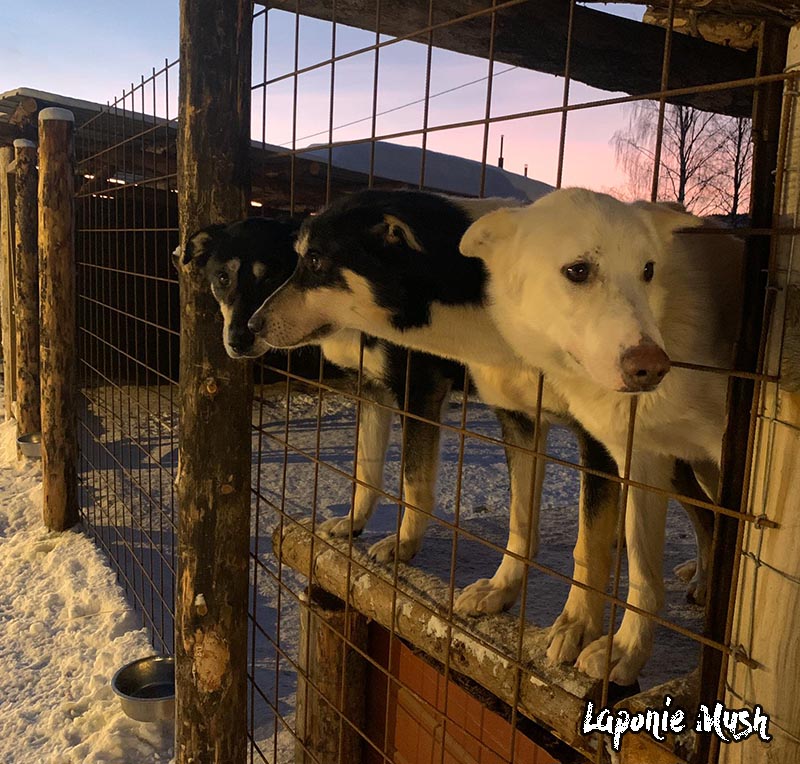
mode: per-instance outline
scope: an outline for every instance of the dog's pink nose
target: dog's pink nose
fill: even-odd
[[[647,338],[643,338],[642,342],[638,345],[627,349],[622,355],[620,361],[621,370],[626,392],[644,392],[654,389],[661,381],[670,369],[671,365],[670,359],[663,349]]]

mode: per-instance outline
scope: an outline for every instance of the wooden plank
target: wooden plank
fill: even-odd
[[[752,659],[747,664],[731,661],[728,668],[726,705],[737,708],[759,704],[771,718],[770,732],[775,737],[767,744],[752,736],[743,742],[722,746],[720,761],[724,764],[796,764],[800,759],[800,695],[795,691],[800,671],[800,547],[800,493],[797,482],[797,466],[800,462],[800,395],[773,383],[763,386],[755,448],[752,461],[753,483],[748,509],[777,523],[778,527],[746,527],[743,554],[739,574],[739,591],[731,641]],[[798,317],[794,310],[786,311],[787,285],[799,283],[800,265],[795,255],[796,236],[777,236],[770,270],[776,303],[771,319],[765,373],[778,374],[782,353],[800,353],[797,343],[784,343],[784,332],[796,337],[797,327],[788,325]],[[791,101],[786,101],[788,128],[783,191],[780,203],[780,223],[797,226],[800,197],[800,116]],[[800,71],[800,24],[791,29],[786,63],[789,70]]]
[[[76,410],[77,388],[76,270],[74,238],[74,188],[73,115],[67,109],[49,108],[39,113],[39,171],[38,218],[41,316],[41,359],[43,510],[45,526],[50,530],[63,531],[77,523],[79,518],[77,498],[77,419]]]
[[[660,91],[665,34],[660,28],[575,5],[570,68],[571,78],[602,90],[640,95]],[[560,0],[538,0],[505,8],[497,14],[494,53],[496,61],[561,76],[565,68],[569,4]],[[743,52],[682,35],[673,35],[669,87],[684,88],[752,77],[757,66],[754,52]],[[483,16],[436,29],[433,34],[433,43],[436,47],[480,57],[489,57],[490,15]],[[704,93],[675,98],[674,102],[688,104],[702,109],[738,116],[751,116],[752,92],[747,87],[733,90]],[[380,33],[398,36],[414,35],[428,26],[430,0],[406,0],[401,13],[383,12]],[[375,0],[339,0],[335,5],[337,22],[375,31]],[[433,5],[433,24],[444,23],[492,6],[484,0],[438,0]],[[303,15],[330,21],[333,5],[327,0],[304,0],[300,7]],[[269,7],[293,12],[297,8],[295,0],[270,0]],[[427,43],[427,34],[411,37]]]
[[[252,370],[249,364],[228,357],[219,338],[219,311],[202,270],[189,263],[180,271],[180,307],[181,313],[179,462],[177,488],[179,506],[176,605],[176,761],[180,764],[244,764],[247,757],[247,660]],[[244,217],[248,210],[248,173],[252,4],[247,0],[221,4],[216,0],[180,0],[180,126],[178,136],[179,239],[184,243],[192,233],[209,224]]]
[[[511,662],[519,631],[519,619],[507,614],[484,617],[478,620],[447,616],[448,586],[440,579],[413,568],[404,569],[394,590],[392,570],[370,560],[358,541],[353,543],[352,558],[348,556],[349,542],[312,536],[309,526],[286,524],[282,537],[278,528],[273,536],[274,552],[287,564],[327,591],[344,600],[349,599],[351,606],[442,663],[449,657],[451,669],[471,678],[506,703],[514,704],[517,671]],[[552,666],[546,660],[548,629],[527,624],[523,638],[523,660],[527,668],[521,677],[518,709],[524,715],[551,730],[553,734],[574,748],[588,754],[593,751],[594,737],[580,734],[579,725],[585,711],[586,700],[600,701],[601,683],[568,666]]]
[[[16,164],[15,175],[15,264],[15,312],[17,361],[16,368],[17,410],[18,435],[41,432],[40,398],[39,325],[38,211],[37,206],[37,150],[35,144],[24,139],[17,139],[14,143]]]

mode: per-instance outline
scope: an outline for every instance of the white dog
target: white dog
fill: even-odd
[[[610,196],[575,188],[551,193],[527,208],[495,211],[476,221],[462,239],[462,253],[483,258],[489,270],[490,312],[502,336],[523,359],[543,369],[548,380],[566,401],[571,414],[608,449],[622,472],[625,468],[632,393],[638,395],[629,472],[632,482],[671,490],[675,459],[688,461],[708,495],[716,496],[726,409],[727,377],[719,373],[671,367],[671,360],[719,368],[731,368],[738,333],[742,288],[742,246],[731,235],[674,232],[702,225],[702,220],[664,205],[623,203]],[[663,552],[666,497],[643,489],[630,488],[626,532],[630,579],[628,603],[655,614],[663,604]],[[654,627],[647,617],[628,609],[613,640],[611,681],[631,683],[650,654]],[[584,648],[576,665],[593,676],[603,676],[608,644],[604,636]],[[593,538],[591,544],[610,543],[610,539]]]

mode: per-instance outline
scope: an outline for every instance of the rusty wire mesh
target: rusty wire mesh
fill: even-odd
[[[544,654],[531,655],[530,646],[559,613],[572,580],[579,475],[586,472],[569,429],[556,428],[530,448],[503,442],[493,411],[480,401],[465,369],[446,399],[441,422],[408,409],[416,354],[405,355],[405,396],[377,398],[364,369],[365,345],[362,341],[358,368],[345,372],[325,360],[317,348],[267,354],[255,367],[257,385],[253,411],[253,502],[251,564],[249,735],[252,761],[317,760],[299,731],[309,720],[297,718],[296,692],[302,678],[305,693],[322,691],[306,673],[311,657],[299,638],[300,620],[308,617],[308,565],[288,565],[272,542],[349,511],[360,486],[356,450],[366,409],[388,411],[392,418],[383,484],[372,486],[380,504],[363,537],[334,540],[318,533],[309,538],[310,558],[324,568],[334,556],[344,563],[341,591],[352,592],[368,579],[389,585],[388,623],[371,625],[368,649],[345,632],[341,639],[365,661],[369,678],[368,715],[363,727],[338,712],[339,761],[346,733],[361,737],[364,762],[390,762],[413,753],[430,762],[603,759],[601,747],[554,723],[542,731],[547,714],[532,713],[522,697],[531,683],[541,682]],[[494,159],[502,132],[526,131],[547,149],[547,162],[530,160],[532,176],[554,187],[574,184],[582,161],[580,137],[601,127],[611,108],[653,100],[658,121],[647,193],[655,199],[666,195],[660,158],[666,105],[684,97],[754,91],[789,75],[764,70],[763,55],[744,79],[672,83],[674,34],[664,33],[660,85],[635,95],[610,95],[571,78],[577,3],[553,23],[566,44],[556,84],[540,92],[542,78],[497,57],[498,36],[524,1],[486,3],[460,17],[429,2],[426,23],[397,34],[390,4],[375,0],[358,30],[339,21],[334,0],[325,22],[302,16],[302,4],[283,3],[284,11],[256,6],[254,20],[252,130],[253,215],[304,215],[358,188],[422,188],[468,196],[498,195]],[[177,343],[177,283],[169,258],[177,242],[174,103],[177,63],[166,64],[78,130],[79,206],[82,509],[85,523],[111,559],[159,648],[171,652],[174,570]],[[623,508],[629,488],[644,488],[714,512],[714,556],[721,560],[708,587],[717,606],[704,611],[684,604],[686,586],[671,574],[671,567],[695,555],[691,528],[679,512],[670,511],[665,558],[667,601],[660,614],[641,612],[659,627],[643,688],[686,676],[702,662],[710,697],[722,696],[727,659],[746,660],[729,642],[743,529],[764,519],[744,510],[749,478],[730,463],[723,464],[722,501],[704,501],[630,479],[630,463],[637,450],[631,434],[620,473],[604,475],[621,486]],[[453,613],[458,591],[481,576],[490,576],[505,549],[508,497],[507,448],[547,463],[538,557],[511,555],[526,566],[520,601],[507,615],[475,620]],[[409,565],[368,561],[368,545],[400,529],[402,510],[412,505],[402,486],[409,422],[438,428],[442,443],[435,513],[422,550]],[[708,369],[674,359],[695,374],[726,374],[743,397],[732,426],[742,464],[751,456],[758,409],[746,403],[770,377],[762,372],[764,284],[757,285],[749,313],[754,356],[736,369]],[[410,638],[398,623],[413,605],[437,623],[438,652],[429,657],[437,668],[401,671]],[[606,634],[628,608],[623,522],[618,524],[611,588],[603,591]],[[463,662],[463,645],[469,641],[503,676],[508,695],[489,701]],[[780,231],[761,219],[735,231],[748,240],[756,274],[764,272]],[[498,738],[464,720],[464,689],[508,723]],[[453,187],[438,164],[442,154],[461,153],[475,162]],[[620,697],[609,681],[610,652],[602,681],[572,683],[604,704]],[[472,56],[442,52],[436,38],[461,33],[470,40]],[[398,719],[410,709],[429,726],[411,743]],[[420,95],[409,103],[392,102],[392,83],[415,81]],[[386,145],[410,147],[401,173],[385,161]],[[716,743],[707,750],[674,753],[680,761],[716,760]],[[724,518],[732,525],[735,545],[720,552]],[[410,678],[415,670],[437,684],[434,691]],[[753,206],[768,189],[753,186]],[[541,408],[526,413],[539,424]]]

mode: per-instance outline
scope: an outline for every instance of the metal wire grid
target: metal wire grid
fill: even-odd
[[[268,47],[271,12],[257,8],[254,49],[263,41],[263,51],[255,50],[254,77],[262,78],[253,84],[255,121],[260,119],[260,139],[264,148],[271,144],[270,89],[291,84],[291,145],[272,156],[285,159],[286,175],[283,191],[290,213],[314,207],[314,191],[300,189],[299,157],[308,149],[298,143],[298,100],[300,77],[313,72],[329,72],[330,106],[326,141],[315,144],[315,149],[328,151],[324,193],[326,202],[335,196],[333,149],[368,141],[370,148],[368,186],[380,184],[376,171],[375,146],[378,141],[418,138],[422,151],[418,187],[426,188],[426,150],[429,135],[469,127],[483,127],[480,194],[484,193],[491,126],[506,121],[560,115],[556,185],[561,186],[565,157],[569,152],[567,130],[570,114],[647,99],[658,100],[661,126],[668,97],[762,85],[787,79],[788,74],[754,71],[751,79],[670,90],[671,34],[665,34],[661,89],[644,96],[625,96],[570,102],[570,59],[575,1],[570,2],[562,103],[497,116],[492,113],[495,31],[498,14],[520,2],[494,2],[481,10],[434,24],[435,0],[429,3],[428,26],[396,38],[380,34],[382,14],[393,11],[377,0],[374,16],[366,21],[376,29],[374,43],[338,54],[336,0],[332,1],[330,14],[331,56],[302,67],[301,3],[296,3],[294,21],[294,69],[271,75]],[[347,401],[355,413],[353,448],[358,438],[362,405],[376,405],[364,392],[363,352],[355,389],[343,390],[320,359],[316,371],[295,372],[296,352],[286,362],[268,357],[262,366],[263,375],[282,379],[277,404],[274,389],[257,394],[258,420],[256,431],[259,467],[255,484],[256,499],[253,585],[254,599],[251,648],[251,705],[264,707],[275,721],[270,740],[264,741],[253,711],[250,724],[251,760],[279,761],[285,753],[285,736],[294,737],[297,726],[282,699],[281,677],[302,672],[303,657],[293,652],[291,638],[283,639],[304,604],[301,591],[308,577],[299,577],[259,544],[260,528],[277,524],[280,533],[310,516],[312,529],[318,522],[323,481],[327,475],[348,481],[355,492],[355,463],[348,469],[334,465],[322,453],[321,443],[329,422],[325,406],[331,401]],[[709,580],[709,587],[725,603],[728,623],[708,626],[704,635],[635,608],[620,598],[624,518],[619,524],[611,594],[601,592],[611,611],[608,623],[615,624],[617,613],[628,608],[720,655],[723,660],[711,693],[720,698],[725,687],[725,661],[730,658],[747,662],[747,657],[730,646],[730,617],[735,600],[736,562],[741,553],[743,527],[769,527],[769,519],[745,511],[748,479],[728,492],[744,500],[725,506],[642,485],[629,478],[636,407],[632,398],[627,455],[620,474],[605,477],[621,484],[623,513],[629,488],[645,488],[715,512],[714,552],[719,547],[719,517],[737,522],[736,548],[729,552],[734,569],[719,574],[720,581]],[[485,111],[483,118],[429,125],[429,113],[436,30],[479,17],[488,17],[490,28],[485,50],[474,53],[488,59]],[[422,125],[417,129],[379,132],[377,126],[381,57],[387,49],[407,39],[426,40],[427,58]],[[449,620],[447,639],[462,627],[453,617],[458,541],[478,542],[488,551],[504,553],[503,547],[470,531],[459,523],[465,447],[470,441],[518,449],[478,430],[470,420],[469,380],[465,378],[457,425],[428,421],[408,411],[408,377],[405,400],[387,408],[400,417],[402,439],[408,420],[427,421],[458,438],[457,476],[444,490],[454,492],[454,520],[437,517],[432,522],[452,533],[449,597],[435,612]],[[369,136],[334,140],[337,67],[352,57],[373,55],[372,106]],[[526,567],[518,642],[510,648],[481,640],[483,647],[501,656],[516,673],[516,699],[528,666],[522,647],[528,574],[533,570],[565,583],[573,583],[569,575],[536,561],[520,558]],[[711,369],[679,362],[674,365],[755,383],[752,391],[757,401],[760,384],[776,379],[762,372],[763,334],[757,363],[750,369]],[[289,510],[290,468],[300,462],[311,468],[310,506]],[[254,602],[260,588],[273,588],[275,595],[274,631],[260,621]],[[533,450],[522,451],[553,465],[599,474],[547,452],[539,442]],[[774,247],[779,236],[795,233],[790,229],[771,228],[766,223],[738,232],[751,237],[768,237]],[[260,469],[262,459],[277,460],[278,487],[269,492]],[[369,760],[393,761],[392,755],[360,731]],[[392,685],[399,682],[389,671],[342,634],[342,638]],[[738,444],[746,458],[752,453],[756,405],[740,424],[749,432],[747,443]],[[400,491],[375,487],[383,498],[396,505],[398,530],[400,509],[410,505]],[[257,665],[266,659],[274,668],[275,684],[267,687],[256,680]],[[410,689],[418,702],[429,707],[441,726],[443,741],[448,722],[446,693],[444,710],[432,707],[417,693]],[[652,182],[652,198],[658,198],[661,132],[659,128]],[[365,568],[352,554],[353,540],[349,541],[346,591],[350,591],[352,570]],[[307,417],[300,422],[292,402],[299,396],[311,396]],[[609,697],[610,649],[602,689],[602,705]],[[310,431],[309,444],[300,445],[295,433],[299,425]],[[318,548],[339,548],[320,535],[311,542]],[[387,572],[397,586],[401,568],[395,561]],[[446,679],[454,673],[449,652],[442,671]],[[517,731],[517,700],[510,708],[512,729]],[[716,761],[718,742],[702,754]],[[389,739],[389,716],[387,708],[383,737]],[[340,716],[340,732],[352,722]],[[390,646],[398,638],[393,627],[389,633]],[[441,744],[439,761],[446,761],[445,746]],[[669,10],[670,28],[674,19],[674,1]],[[514,761],[514,733],[508,761]],[[273,189],[283,180],[269,179]],[[781,192],[779,172],[776,205]],[[429,609],[429,604],[420,599],[417,604]]]
[[[77,248],[78,270],[79,427],[81,510],[85,527],[108,557],[130,599],[150,634],[154,647],[165,654],[173,651],[173,636],[176,517],[173,486],[177,457],[178,288],[170,254],[178,244],[174,99],[177,94],[177,62],[168,63],[129,89],[76,131],[77,177]]]

